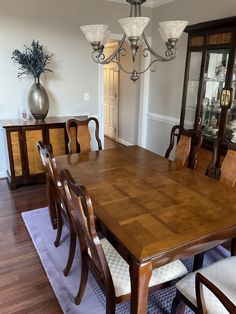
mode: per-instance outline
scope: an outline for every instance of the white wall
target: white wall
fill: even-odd
[[[176,122],[179,123],[181,107],[184,74],[186,54],[187,44],[187,34],[184,33],[177,44],[177,55],[176,59],[168,63],[158,63],[156,72],[151,74],[150,78],[149,105],[147,119],[147,140],[146,147],[155,152],[162,154],[165,152],[164,147],[167,147],[169,143],[169,133],[171,128]],[[223,1],[219,0],[200,0],[196,1],[192,0],[175,0],[175,1],[157,8],[153,9],[153,14],[152,37],[153,47],[158,51],[164,51],[164,46],[161,41],[160,36],[157,30],[157,23],[166,20],[188,20],[192,24],[209,20],[232,16],[236,15],[236,0],[227,0]]]
[[[130,74],[120,71],[120,77],[119,100],[119,135],[119,139],[121,139],[125,142],[131,144],[137,144],[138,136],[138,126],[139,110],[140,86],[140,79],[134,83],[130,78]],[[130,51],[128,43],[125,43],[124,47],[125,47],[127,51],[127,55],[125,57],[121,57],[121,63],[128,71],[132,71],[132,67],[130,65],[130,61],[132,57]],[[138,50],[136,62],[137,70],[140,71],[141,63],[141,50]]]
[[[47,75],[47,79],[42,81],[49,95],[50,103],[50,108],[48,116],[69,115],[85,113],[99,116],[99,88],[98,83],[99,71],[98,66],[91,59],[91,49],[80,29],[80,25],[102,23],[109,24],[112,33],[121,33],[121,28],[118,19],[129,15],[129,6],[100,0],[0,0],[0,83],[0,120],[20,117],[20,109],[27,106],[27,97],[29,89],[33,82],[32,78],[17,79],[18,68],[11,59],[12,53],[15,49],[23,50],[25,45],[30,45],[33,39],[39,40],[50,53],[54,53],[53,61],[50,67],[54,72]],[[90,98],[89,102],[84,100],[84,92],[89,92]],[[145,15],[151,15],[151,8],[143,10]],[[4,167],[0,162],[0,171]]]

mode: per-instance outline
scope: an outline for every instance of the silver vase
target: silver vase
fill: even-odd
[[[38,121],[43,121],[47,115],[49,108],[49,101],[48,96],[46,91],[38,79],[37,79],[33,85],[31,87],[29,91],[28,98],[28,103],[29,109],[34,118]]]

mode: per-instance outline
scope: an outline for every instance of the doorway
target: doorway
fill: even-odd
[[[103,110],[104,114],[104,136],[116,142],[117,142],[118,138],[118,124],[119,102],[119,72],[117,71],[117,67],[115,63],[111,63],[104,66],[104,106]],[[107,56],[111,55],[118,45],[118,42],[113,42],[107,44],[105,48],[105,55]]]
[[[140,146],[145,148],[146,144],[146,137],[149,89],[150,71],[145,72],[136,83],[131,81],[128,74],[122,71],[118,72],[118,92],[117,94],[118,100],[116,126],[116,137],[117,142],[126,145],[138,144]],[[99,119],[101,123],[100,133],[103,140],[104,138],[104,122],[105,118],[104,97],[104,66],[99,66]],[[141,69],[147,68],[151,60],[150,56],[143,59],[141,55],[140,59]],[[129,49],[127,49],[128,54],[123,57],[125,62],[124,63],[128,70],[130,64]],[[119,42],[123,36],[121,35],[112,34],[113,41],[109,42]],[[151,38],[147,37],[149,43],[151,46]],[[124,43],[128,48],[128,42]]]

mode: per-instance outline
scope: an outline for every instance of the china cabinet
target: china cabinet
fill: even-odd
[[[188,34],[188,42],[184,84],[180,125],[186,128],[201,128],[204,139],[203,143],[204,147],[211,149],[216,137],[222,137],[226,133],[236,143],[236,59],[235,55],[236,47],[236,17],[228,18],[206,22],[188,26],[185,30]],[[220,99],[223,88],[232,90],[232,106],[220,106]]]

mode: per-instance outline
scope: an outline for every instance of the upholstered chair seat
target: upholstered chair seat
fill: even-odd
[[[123,295],[129,294],[131,292],[130,277],[129,270],[129,266],[127,263],[114,248],[106,238],[100,239],[100,241],[108,263],[113,281],[115,290],[116,297]],[[182,277],[187,274],[187,270],[183,263],[179,260],[170,263],[159,268],[153,270],[151,278],[149,283],[149,287],[155,286],[178,278]]]
[[[226,258],[208,266],[197,271],[200,273],[216,286],[222,292],[236,305],[236,256],[231,256],[233,257]],[[195,278],[196,272],[193,272],[177,282],[176,287],[181,294],[197,307],[196,293],[195,288]],[[207,311],[207,314],[227,314],[229,313],[222,304],[217,297],[204,286],[203,287],[203,293]]]

